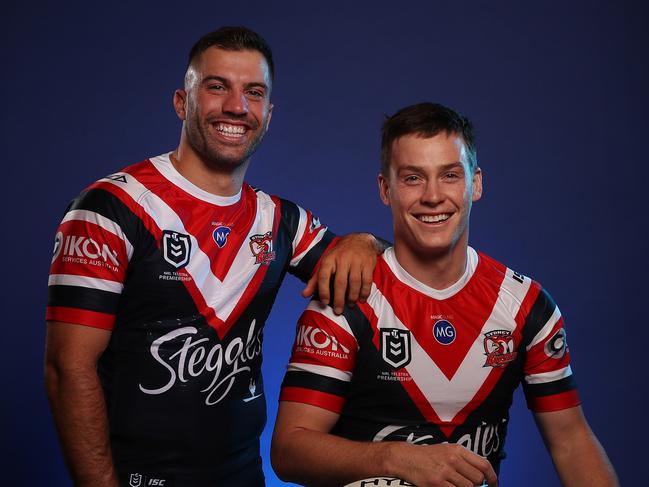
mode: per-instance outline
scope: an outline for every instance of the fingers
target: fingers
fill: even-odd
[[[371,292],[372,285],[373,279],[373,271],[376,264],[376,258],[374,258],[370,264],[362,269],[361,276],[361,286],[359,296],[359,302],[365,302],[369,296]]]
[[[473,468],[479,472],[479,480],[476,480],[476,485],[481,485],[485,479],[489,487],[496,487],[498,483],[496,474],[490,462],[485,458],[475,454],[467,450],[465,450],[467,454],[465,457],[467,461]],[[470,477],[473,479],[478,479],[478,477]]]
[[[330,283],[332,276],[336,271],[335,263],[332,259],[328,259],[326,255],[318,269],[317,274],[312,277],[309,282],[314,281],[314,286],[315,288],[317,283],[317,290],[320,301],[325,305],[329,304],[331,298],[330,293]]]
[[[334,279],[334,294],[332,306],[335,314],[339,315],[343,312],[343,308],[345,304],[346,290],[347,292],[350,269],[349,263],[343,263],[337,267]]]
[[[301,295],[306,298],[312,296],[314,293],[317,287],[317,274],[315,274],[311,276],[311,277],[308,281],[305,287],[301,292]],[[321,298],[322,300],[322,295]],[[327,298],[328,300],[328,295]]]

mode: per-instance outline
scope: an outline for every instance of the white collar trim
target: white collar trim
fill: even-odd
[[[414,289],[432,298],[439,300],[447,299],[456,294],[462,289],[471,278],[476,270],[479,258],[477,252],[471,247],[467,247],[467,263],[466,268],[462,276],[453,284],[446,289],[438,290],[424,284],[419,281],[408,273],[398,262],[394,251],[394,247],[390,247],[383,253],[383,258],[397,278],[405,284]]]
[[[171,162],[170,157],[171,152],[150,158],[151,162],[162,175],[173,184],[177,186],[184,191],[199,199],[218,206],[229,206],[241,201],[242,190],[240,189],[238,193],[232,196],[219,196],[206,191],[200,188],[182,176],[176,169]]]

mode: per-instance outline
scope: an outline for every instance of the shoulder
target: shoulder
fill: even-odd
[[[537,295],[542,292],[544,292],[542,286],[532,278],[521,273],[511,268],[482,252],[478,251],[479,261],[478,271],[476,273],[479,279],[492,285],[499,287],[501,295],[506,294],[510,296],[520,304],[532,294]]]

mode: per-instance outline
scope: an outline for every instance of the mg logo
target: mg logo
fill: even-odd
[[[384,361],[396,368],[400,368],[405,366],[411,361],[411,338],[410,331],[406,330],[391,328],[381,329],[381,345],[382,357]]]
[[[456,331],[453,325],[449,321],[445,320],[438,320],[433,327],[433,333],[435,340],[439,343],[443,345],[449,345],[455,340],[456,336]]]
[[[167,230],[164,229],[161,244],[164,260],[173,266],[178,269],[187,265],[190,258],[191,244],[191,240],[189,235]]]

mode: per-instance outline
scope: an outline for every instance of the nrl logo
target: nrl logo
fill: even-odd
[[[510,331],[504,330],[496,330],[485,333],[484,346],[486,356],[486,361],[483,367],[491,366],[492,367],[504,367],[515,359],[518,353],[514,351],[514,340]]]
[[[272,248],[272,232],[270,230],[264,234],[257,234],[250,237],[249,245],[252,253],[255,258],[255,264],[260,264],[269,265],[271,261],[275,260],[276,255]]]
[[[132,487],[139,487],[143,485],[142,481],[143,481],[142,475],[138,473],[133,473],[131,474],[130,475],[129,482],[129,486]]]
[[[383,360],[395,368],[400,368],[406,366],[411,360],[411,336],[409,331],[395,328],[385,328],[381,330],[381,350]]]
[[[173,266],[177,269],[186,266],[190,260],[191,240],[189,235],[167,230],[164,229],[161,244],[164,260]]]

